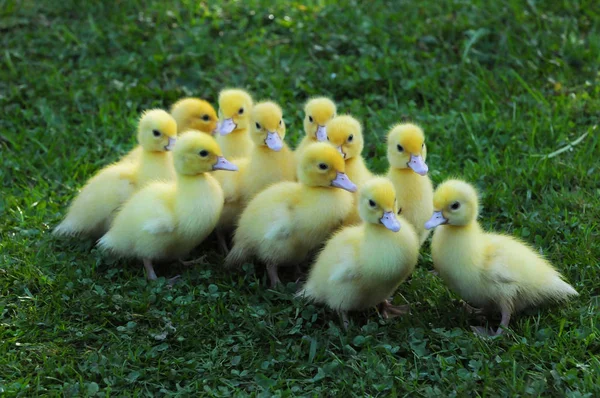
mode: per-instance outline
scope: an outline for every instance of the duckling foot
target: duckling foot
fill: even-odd
[[[382,316],[386,319],[392,318],[410,313],[410,305],[395,306],[390,303],[389,300],[384,300],[380,305],[380,312]]]
[[[439,272],[437,270],[433,269],[434,270],[429,270],[428,272],[433,275],[435,276],[439,276]]]
[[[470,305],[464,301],[461,300],[461,303],[466,312],[470,314],[476,315],[480,315],[484,314],[484,310],[479,308],[474,307]]]
[[[153,268],[153,267],[152,263],[150,259],[143,259],[143,263],[145,268],[147,280],[156,280],[157,276]]]
[[[171,287],[173,286],[181,280],[181,275],[177,275],[173,277],[168,279],[167,282],[169,287]]]
[[[483,327],[471,327],[472,330],[477,334],[484,336],[493,337],[502,335],[505,329],[507,329],[510,321],[511,316],[510,312],[506,310],[502,310],[501,315],[502,313],[502,318],[499,326],[496,332],[490,329]]]
[[[191,266],[199,264],[205,264],[206,262],[206,255],[203,255],[197,258],[197,259],[185,261],[183,260],[179,260],[180,263],[185,266]]]

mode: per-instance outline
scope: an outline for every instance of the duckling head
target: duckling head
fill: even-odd
[[[219,105],[219,123],[216,130],[222,135],[227,135],[237,129],[243,129],[247,128],[250,122],[250,116],[253,104],[252,97],[246,91],[239,89],[226,89],[220,92],[218,101]]]
[[[400,224],[396,216],[397,212],[396,193],[393,184],[387,179],[382,177],[378,177],[370,180],[364,184],[359,193],[359,197],[358,210],[362,220],[367,223],[380,224],[392,231],[397,233],[400,229]]]
[[[138,134],[137,136],[139,144],[147,151],[156,152],[160,152],[172,150],[176,141],[177,131],[177,124],[174,118],[165,111],[161,109],[154,109],[143,112],[138,124]]]
[[[343,115],[339,116],[336,116],[327,123],[327,134],[329,142],[334,146],[343,157],[346,160],[359,156],[363,149],[364,144],[362,132],[362,128],[360,122],[351,116],[347,115]]]
[[[211,136],[195,130],[189,130],[181,135],[175,145],[173,153],[175,168],[178,174],[182,175],[191,176],[196,175],[214,170],[221,170],[238,171],[237,166],[225,159],[219,146],[215,139]]]
[[[425,224],[425,229],[432,229],[440,225],[445,224],[457,226],[465,226],[475,221],[478,215],[479,204],[477,192],[473,186],[463,181],[457,180],[448,180],[441,184],[436,190],[434,194],[434,212],[431,218]]]
[[[304,107],[305,114],[304,123],[304,130],[306,135],[320,141],[327,141],[327,135],[326,124],[335,116],[337,111],[335,103],[327,97],[318,97],[309,100]]]
[[[209,102],[196,98],[183,98],[171,106],[171,114],[177,123],[179,133],[192,129],[192,130],[196,130],[209,134],[213,134],[216,130],[218,119],[216,112]]]
[[[345,163],[342,157],[335,148],[328,144],[319,142],[310,145],[302,153],[298,167],[298,180],[302,183],[309,186],[334,187],[344,189],[354,193],[357,189],[356,185],[349,179],[345,173]]]
[[[283,121],[281,108],[275,102],[266,101],[255,105],[252,110],[252,121],[250,129],[250,133],[251,138],[257,147],[263,146],[275,151],[280,151],[284,145],[283,140],[285,136],[286,130],[285,122]]]
[[[388,134],[387,140],[388,144],[387,156],[391,167],[399,169],[409,168],[420,175],[426,175],[428,171],[428,167],[425,161],[427,152],[425,143],[423,130],[419,126],[409,123],[399,124],[393,127]]]

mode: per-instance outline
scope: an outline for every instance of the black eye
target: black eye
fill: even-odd
[[[375,207],[376,206],[376,202],[374,202],[374,201],[370,199],[369,201],[369,205],[372,207]]]
[[[155,137],[159,137],[161,135],[160,131],[156,130],[153,130],[153,134]]]
[[[256,128],[260,130],[261,129],[261,125],[257,122],[256,123],[255,122]]]
[[[352,142],[353,140],[353,135],[352,134],[348,137],[347,141],[349,142]]]
[[[460,208],[460,204],[459,202],[455,202],[450,206],[452,210],[456,210]]]
[[[328,169],[328,165],[324,163],[321,163],[317,166],[322,170],[326,170]]]
[[[310,123],[313,123],[314,121],[312,117],[312,116],[309,115],[308,118]]]
[[[209,152],[206,150],[201,150],[199,153],[199,154],[201,157],[205,157],[208,156]]]
[[[202,115],[202,120],[207,121],[211,120],[210,119],[209,115],[204,115],[203,117]]]
[[[399,208],[398,213],[396,214],[400,215],[402,212],[402,208]]]
[[[238,112],[241,116],[244,112],[244,108],[240,108]]]
[[[397,145],[397,149],[399,152],[403,152],[404,150],[404,148],[399,144]]]
[[[423,150],[425,146],[425,145],[423,142],[422,147]]]
[[[283,124],[283,120],[281,119],[279,123],[279,125],[282,125]]]

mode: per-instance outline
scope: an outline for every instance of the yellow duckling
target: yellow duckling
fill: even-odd
[[[343,158],[333,147],[325,143],[315,143],[306,148],[298,166],[297,173],[299,182],[281,182],[273,185],[256,195],[243,212],[233,240],[234,246],[225,261],[227,267],[238,266],[253,256],[265,262],[272,287],[279,283],[277,267],[297,265],[306,259],[309,253],[322,245],[333,231],[340,226],[352,207],[352,195],[348,192],[354,192],[357,188],[346,176]]]
[[[208,172],[214,170],[236,170],[235,166],[224,158],[216,141],[209,135],[190,130],[181,135],[174,149],[174,162],[177,175],[174,182],[156,182],[139,191],[128,200],[116,216],[110,229],[98,242],[98,246],[123,257],[142,258],[148,279],[152,280],[157,278],[151,263],[156,260],[175,259],[185,255],[206,238],[217,224],[223,205],[223,193],[219,184]]]
[[[439,186],[435,192],[433,217],[425,223],[425,228],[430,229],[437,227],[432,240],[432,257],[435,268],[443,280],[465,300],[479,307],[496,309],[500,311],[502,316],[501,323],[494,335],[500,335],[508,326],[512,314],[526,307],[539,304],[546,300],[561,301],[578,294],[573,287],[564,281],[562,275],[538,253],[521,241],[509,236],[484,232],[476,220],[479,206],[477,191],[466,182],[450,179]],[[477,333],[488,334],[485,328],[473,328]]]
[[[108,229],[117,209],[137,190],[153,180],[169,180],[174,178],[174,170],[170,151],[175,143],[177,130],[176,122],[167,112],[158,109],[145,112],[140,119],[138,127],[138,140],[141,150],[137,160],[129,162],[120,162],[108,166],[96,173],[86,184],[71,204],[66,217],[55,229],[54,233],[58,235],[74,235],[81,234],[93,236],[103,235]]]
[[[253,145],[248,132],[253,101],[251,97],[246,91],[238,89],[227,89],[220,92],[219,97],[219,111],[220,121],[217,128],[218,133],[217,140],[225,156],[233,158],[247,157]]]
[[[215,110],[209,102],[198,98],[188,97],[179,100],[172,105],[170,112],[173,117],[177,122],[178,132],[180,134],[188,130],[195,130],[209,134],[215,134],[218,121],[218,117]]]
[[[424,224],[433,210],[433,186],[430,179],[427,175],[428,167],[425,162],[427,152],[424,140],[424,134],[421,128],[412,123],[394,125],[388,134],[387,140],[388,144],[387,155],[390,166],[387,176],[393,183],[400,203],[404,204],[399,211],[414,227],[418,235],[421,245],[426,240],[430,232],[424,228]]]
[[[213,134],[216,130],[218,118],[214,109],[208,102],[197,98],[183,98],[172,105],[170,112],[177,125],[177,133],[181,134],[183,132],[191,129],[200,131],[209,134]],[[129,152],[120,162],[133,162],[137,161],[143,150],[142,146],[140,145]]]
[[[360,188],[367,181],[374,177],[367,167],[361,155],[364,145],[361,123],[350,115],[341,115],[333,118],[327,125],[327,133],[329,141],[344,156],[346,167],[346,172],[349,178]],[[358,201],[358,194],[354,194],[355,205],[345,221],[345,225],[352,225],[360,222],[360,218],[356,204]]]
[[[345,327],[347,324],[347,311],[366,309],[380,303],[382,315],[386,318],[395,316],[408,312],[409,306],[394,306],[387,300],[397,288],[413,271],[418,260],[419,242],[416,234],[410,223],[402,222],[402,228],[397,216],[396,194],[392,184],[387,178],[377,177],[365,183],[359,192],[359,201],[358,205],[360,216],[364,223],[342,229],[332,237],[318,257],[310,272],[307,282],[297,296],[325,304],[332,309],[341,312]]]
[[[295,177],[295,164],[293,155],[283,140],[285,136],[286,130],[281,108],[275,103],[268,101],[259,103],[253,107],[250,131],[250,136],[254,144],[251,149],[249,158],[234,160],[240,171],[236,173],[216,172],[215,176],[219,181],[225,193],[225,205],[219,223],[219,227],[217,232],[219,241],[225,253],[228,252],[224,234],[236,225],[239,217],[248,202],[259,192],[271,184],[282,181],[292,181]]]
[[[305,116],[304,121],[303,120],[305,136],[295,150],[296,159],[299,159],[303,150],[310,144],[317,142],[323,142],[327,141],[327,137],[326,124],[336,115],[337,109],[335,103],[327,97],[318,97],[309,100],[304,107]]]

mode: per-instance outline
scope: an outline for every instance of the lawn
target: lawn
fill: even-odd
[[[600,395],[600,268],[600,156],[598,118],[600,114],[600,8],[595,0],[535,1],[500,0],[338,2],[181,1],[173,2],[117,1],[100,2],[0,0],[0,148],[2,193],[0,199],[0,396],[180,395],[377,396],[416,394],[420,396],[553,396],[588,397]],[[395,301],[415,303],[411,315],[385,322],[374,310],[352,315],[350,329],[344,331],[336,313],[294,299],[295,283],[276,291],[267,288],[265,270],[259,265],[234,273],[224,270],[215,240],[209,239],[189,258],[202,258],[193,268],[174,264],[157,268],[158,275],[167,278],[182,273],[182,281],[170,289],[164,278],[148,283],[140,262],[118,261],[98,251],[91,240],[57,240],[50,233],[81,186],[96,170],[120,157],[135,144],[135,123],[142,109],[168,106],[182,96],[195,95],[215,103],[220,88],[244,86],[258,99],[272,98],[283,106],[289,142],[293,146],[302,134],[302,105],[309,96],[324,94],[335,99],[341,112],[354,114],[365,125],[365,157],[374,172],[387,170],[384,136],[391,124],[412,119],[425,128],[431,177],[436,184],[453,175],[474,183],[482,192],[482,226],[516,235],[536,246],[554,263],[582,295],[569,304],[530,310],[515,318],[508,333],[494,340],[474,336],[468,327],[483,322],[463,311],[457,297],[432,273],[429,243],[422,250],[417,272],[399,290]]]

